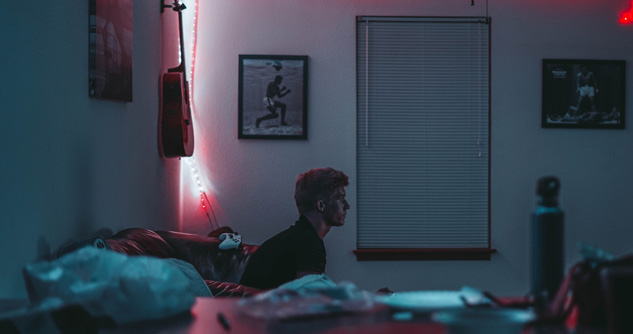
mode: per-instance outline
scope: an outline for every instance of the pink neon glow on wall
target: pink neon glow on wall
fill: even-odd
[[[181,164],[180,174],[181,210],[184,210],[179,226],[182,231],[185,223],[188,229],[193,227],[202,219],[209,221],[202,224],[199,227],[211,225],[211,229],[217,229],[219,225],[216,215],[218,204],[213,192],[213,186],[205,175],[199,171],[196,159],[204,163],[204,140],[197,140],[193,156],[180,159],[185,164]],[[203,126],[199,126],[197,110],[194,96],[195,90],[197,57],[199,0],[190,0],[188,10],[183,12],[184,50],[176,49],[186,54],[188,69],[189,98],[195,133],[198,138],[206,138],[202,133]],[[195,199],[195,204],[191,201]]]
[[[633,0],[631,3],[631,7],[629,10],[622,12],[620,17],[619,22],[623,24],[633,24]]]

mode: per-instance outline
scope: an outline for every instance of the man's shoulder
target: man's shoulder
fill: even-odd
[[[321,240],[316,233],[305,226],[297,223],[273,236],[264,242],[259,248],[292,248],[304,246],[314,242],[311,240]]]
[[[290,227],[277,233],[265,241],[260,247],[265,247],[269,245],[273,245],[278,244],[281,242],[288,242],[286,241],[292,239],[296,232],[296,230],[292,228],[295,226],[290,226]]]
[[[310,236],[311,231],[305,228],[305,226],[300,226],[299,224],[295,224],[273,236],[271,239],[280,240],[292,241],[293,240],[302,239]]]

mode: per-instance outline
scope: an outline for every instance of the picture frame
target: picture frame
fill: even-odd
[[[542,68],[542,117],[541,124],[543,128],[574,128],[597,129],[624,129],[625,125],[625,60],[548,59],[543,59]]]
[[[238,139],[307,139],[307,110],[308,56],[300,55],[239,55],[238,119]]]
[[[127,102],[132,102],[133,94],[133,0],[89,0],[89,85],[88,89],[89,97]]]

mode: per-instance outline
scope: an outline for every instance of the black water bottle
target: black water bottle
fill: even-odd
[[[564,214],[558,204],[558,195],[560,184],[558,178],[551,176],[540,178],[537,183],[537,206],[532,216],[532,253],[531,266],[532,274],[531,287],[537,309],[541,309],[553,299],[563,278],[564,272]]]

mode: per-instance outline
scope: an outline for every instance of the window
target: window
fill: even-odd
[[[489,96],[489,52],[490,26],[488,18],[357,17],[357,157],[358,215],[356,256],[359,260],[390,259],[489,259],[491,252],[489,210],[490,119]]]

